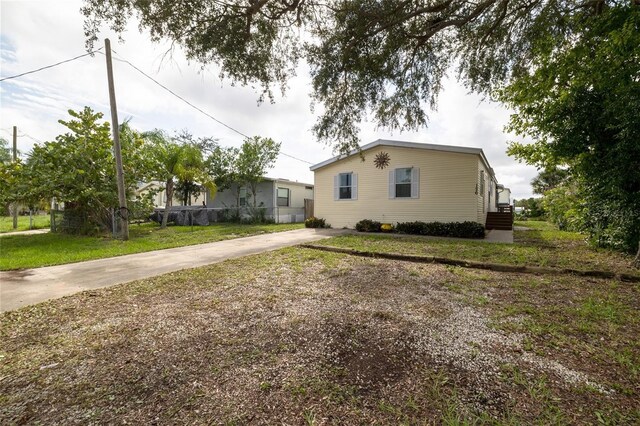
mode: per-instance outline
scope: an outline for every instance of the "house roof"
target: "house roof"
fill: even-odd
[[[360,147],[360,149],[351,151],[348,155],[343,155],[337,156],[311,166],[309,170],[313,171],[329,165],[338,161],[359,153],[359,152],[374,148],[378,146],[388,146],[409,148],[460,153],[471,154],[478,155],[484,163],[491,175],[495,178],[495,174],[484,154],[483,150],[479,148],[444,145],[391,140],[383,139],[379,139],[375,141]]]
[[[280,182],[284,184],[289,184],[305,186],[309,186],[313,187],[315,185],[308,183],[303,182],[288,180],[290,179],[280,178],[275,178],[263,177],[264,182],[265,181],[269,181]]]

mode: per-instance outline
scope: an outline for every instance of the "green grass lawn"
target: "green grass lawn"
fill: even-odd
[[[631,267],[633,256],[609,250],[590,247],[585,241],[583,235],[571,232],[559,231],[547,222],[528,221],[526,222],[516,222],[516,226],[525,226],[531,229],[526,231],[514,231],[514,244],[486,243],[488,242],[421,237],[378,235],[350,235],[340,236],[318,242],[318,244],[377,252],[389,252],[452,258],[466,260],[515,265],[522,265],[552,267],[562,267],[586,270],[599,270],[639,274],[638,269]]]
[[[30,228],[30,223],[29,216],[18,216],[18,226],[17,231],[21,231],[32,229],[41,229],[50,227],[50,217],[47,213],[47,215],[33,215],[33,226],[34,227]],[[13,228],[13,218],[10,216],[0,216],[0,233],[16,231]]]
[[[157,224],[130,225],[130,240],[125,242],[106,237],[74,236],[55,233],[32,235],[21,235],[5,236],[0,238],[0,270],[9,270],[62,264],[142,252],[218,241],[252,235],[284,231],[303,228],[305,224],[272,224],[254,225],[221,223],[204,227],[172,226],[161,230]]]

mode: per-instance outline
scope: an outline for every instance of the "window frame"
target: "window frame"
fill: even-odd
[[[413,167],[398,167],[394,169],[394,198],[402,198],[400,199],[412,198],[412,185],[414,184],[413,179]],[[397,176],[399,170],[408,170],[409,182],[398,183]],[[398,185],[403,185],[409,187],[408,195],[404,195],[400,196],[398,194]]]
[[[338,173],[338,199],[339,201],[348,200],[353,200],[353,177],[354,173],[352,172],[341,172],[343,173]],[[341,176],[344,176],[342,175],[349,176],[349,185],[341,185]],[[349,188],[349,196],[348,198],[344,197],[343,199],[341,189],[343,188]]]
[[[290,188],[277,187],[276,190],[276,206],[279,207],[290,207],[290,204],[291,192]],[[280,202],[281,198],[282,199],[286,197],[281,197],[279,191],[282,190],[287,190],[286,205],[281,205]]]
[[[239,191],[238,203],[238,207],[246,207],[247,205],[247,197],[248,191],[246,187],[241,187]],[[244,197],[242,197],[242,194],[244,190]]]
[[[420,167],[414,165],[408,166],[401,166],[392,168],[389,172],[388,180],[389,194],[389,199],[398,199],[402,200],[411,199],[420,199],[420,188],[421,184]],[[410,182],[398,183],[396,179],[397,170],[401,170],[402,169],[406,169],[410,171]],[[408,196],[398,196],[397,185],[407,185],[410,187]]]

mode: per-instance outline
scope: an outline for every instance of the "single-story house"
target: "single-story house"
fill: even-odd
[[[376,140],[346,155],[338,156],[309,167],[314,173],[315,197],[315,217],[323,218],[334,228],[353,228],[357,222],[364,218],[392,224],[410,221],[429,221],[452,222],[475,221],[485,225],[487,213],[497,211],[498,185],[495,174],[482,150],[477,148],[418,143],[389,140]]]
[[[267,217],[279,223],[303,222],[305,220],[305,200],[314,200],[314,185],[280,178],[278,179],[265,177],[257,186],[256,201],[255,205],[265,209]],[[233,183],[230,187],[216,193],[214,198],[207,192],[206,201],[207,208],[220,209],[238,209],[245,210],[254,205],[251,190],[248,185],[237,184]],[[308,217],[311,212],[306,212]]]

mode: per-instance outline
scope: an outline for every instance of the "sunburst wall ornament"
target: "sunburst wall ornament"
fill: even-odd
[[[390,161],[390,157],[388,153],[386,152],[380,152],[375,156],[374,163],[376,167],[376,168],[383,169],[388,166]]]

